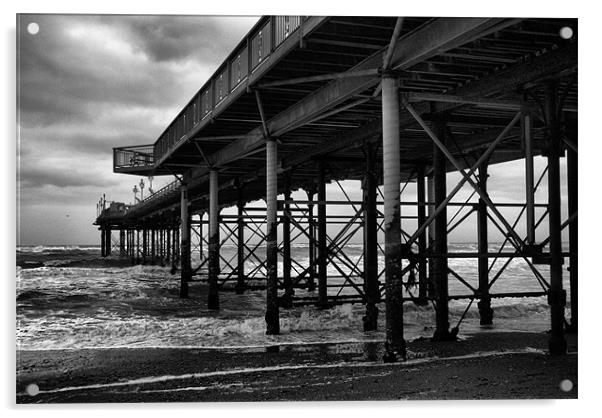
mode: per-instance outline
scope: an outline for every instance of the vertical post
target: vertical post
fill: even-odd
[[[106,257],[106,231],[105,227],[100,227],[101,235],[101,257]]]
[[[179,249],[181,244],[180,241],[180,228],[175,227],[177,228],[174,228],[174,239],[173,237],[174,242],[173,246],[174,252],[173,262],[174,270],[178,270],[178,265],[181,261],[180,253]]]
[[[314,206],[313,201],[315,190],[306,190],[308,201],[307,225],[308,231],[308,255],[309,269],[307,277],[307,290],[313,292],[315,289],[316,265],[316,249],[315,240],[316,238],[313,211]]]
[[[218,277],[220,268],[219,250],[219,213],[218,190],[218,173],[215,169],[211,169],[209,179],[209,230],[209,244],[208,279],[209,283],[208,300],[208,309],[219,309]]]
[[[291,199],[291,191],[290,187],[291,177],[291,172],[286,172],[284,180],[284,198],[286,202],[284,203],[282,220],[283,246],[283,274],[284,294],[281,298],[281,306],[284,308],[292,308],[293,304],[292,299],[294,292],[291,274],[291,223],[290,218],[291,214],[290,209],[290,203],[287,202]]]
[[[176,230],[179,229],[177,223],[170,223],[171,237],[171,267],[170,271],[173,276],[177,271],[177,258],[179,242],[176,239]],[[189,241],[192,249],[192,235],[193,234],[189,233]],[[189,225],[191,225],[191,218],[189,214]],[[190,279],[192,279],[192,265],[191,268],[191,274]],[[193,226],[190,226],[191,231]]]
[[[242,184],[239,184],[237,190],[238,194],[237,205],[238,214],[237,221],[237,284],[235,289],[237,294],[242,294],[245,289],[245,247],[244,249],[245,241],[245,231],[244,208],[245,204],[243,196],[243,189]]]
[[[527,235],[527,243],[531,245],[535,244],[535,218],[534,195],[534,174],[533,151],[532,124],[532,117],[528,112],[522,114],[522,123],[525,157],[526,201],[526,213]]]
[[[154,224],[151,228],[151,259],[153,264],[155,263],[156,255],[156,250],[155,246],[156,240],[155,228]]]
[[[434,222],[435,226],[434,252],[436,256],[433,261],[433,280],[435,287],[436,309],[436,328],[433,337],[433,341],[446,341],[455,339],[455,335],[452,335],[449,330],[448,287],[448,262],[446,257],[447,249],[447,210],[445,207],[436,218]],[[447,196],[446,185],[446,157],[436,144],[433,144],[433,160],[435,205],[438,206],[443,203]],[[443,122],[437,121],[434,126],[436,135],[442,143],[445,143],[446,137],[446,127]]]
[[[575,334],[578,330],[578,250],[578,218],[575,218],[569,225],[569,259],[570,267],[569,272],[570,288],[571,320],[569,330]],[[568,210],[569,216],[578,212],[578,157],[577,152],[569,148],[567,153]],[[574,138],[577,139],[577,134]]]
[[[162,267],[165,266],[164,252],[165,248],[164,237],[164,225],[160,225],[159,236],[159,250],[160,264]]]
[[[428,217],[431,217],[435,210],[435,197],[434,174],[432,170],[427,179],[427,194],[429,204],[428,205]],[[428,287],[427,291],[429,299],[434,299],[436,294],[434,280],[434,258],[428,258],[428,268],[429,272]],[[431,253],[434,247],[435,235],[435,224],[433,221],[428,228],[428,247]]]
[[[277,254],[277,148],[277,144],[275,140],[268,138],[266,145],[266,222],[267,226],[266,245],[267,286],[266,299],[266,311],[265,315],[266,325],[266,334],[274,335],[280,333],[279,320]]]
[[[376,205],[377,185],[377,177],[375,171],[375,160],[376,154],[374,146],[366,146],[366,165],[363,182],[363,205],[364,227],[364,290],[366,297],[366,313],[363,319],[363,327],[364,331],[377,330],[378,312],[378,308],[376,305],[380,299],[378,276],[377,223],[377,209]]]
[[[190,220],[188,208],[189,199],[187,178],[184,178],[181,184],[180,190],[181,190],[180,220],[181,238],[180,250],[181,254],[181,275],[180,298],[187,298],[189,293],[188,284],[192,277],[191,259],[190,230]],[[169,237],[168,239],[168,253],[169,251]]]
[[[135,241],[136,239],[135,248],[135,255],[136,263],[139,264],[140,262],[140,231],[139,226],[136,226],[135,233]]]
[[[142,231],[142,263],[146,265],[147,251],[147,231],[148,233],[146,226],[143,226]]]
[[[400,206],[400,137],[399,114],[400,110],[398,88],[396,79],[392,74],[384,73],[382,80],[383,165],[384,224],[385,234],[385,256],[386,320],[385,361],[396,361],[398,355],[405,359],[406,353],[403,324],[403,287],[401,269],[401,258],[402,254],[401,239]]]
[[[135,229],[131,228],[129,232],[130,232],[130,255],[132,262],[132,264],[136,264],[136,254],[135,235]]]
[[[126,255],[126,248],[125,235],[125,231],[121,228],[119,232],[119,242],[120,256],[122,256],[122,257]]]
[[[478,285],[479,300],[478,305],[481,325],[491,325],[493,321],[493,311],[491,307],[491,299],[489,293],[489,259],[487,255],[488,251],[488,224],[487,205],[480,197],[477,207],[477,224],[478,246],[479,257],[478,260]],[[487,180],[488,176],[487,169],[487,161],[479,167],[478,180],[479,186],[484,193],[487,193]]]
[[[171,239],[172,228],[171,224],[168,224],[168,226],[166,230],[166,260],[168,263],[173,260],[172,259],[172,237]],[[190,225],[190,221],[188,221],[188,225]],[[190,236],[189,238],[189,244],[190,242]]]
[[[545,111],[549,134],[547,151],[548,169],[548,213],[550,238],[549,242],[550,262],[550,289],[548,293],[548,300],[551,310],[551,333],[549,341],[550,354],[556,355],[565,354],[567,349],[564,334],[564,307],[566,303],[566,294],[562,282],[562,264],[561,219],[560,168],[559,159],[561,154],[560,137],[556,100],[556,82],[550,82],[547,86]]]
[[[427,248],[427,231],[425,230],[418,237],[418,253],[419,258],[418,263],[418,281],[419,291],[417,304],[425,305],[428,303],[427,296],[428,281],[427,274],[427,261],[425,256]],[[426,222],[426,201],[425,178],[425,167],[423,163],[417,166],[417,176],[416,180],[417,184],[417,222],[419,226]]]
[[[105,244],[105,254],[106,256],[110,256],[112,251],[112,243],[111,232],[111,228],[109,225],[106,229],[105,236],[106,241]]]
[[[203,241],[203,222],[204,212],[199,213],[199,262],[203,262],[204,258]]]
[[[317,305],[322,308],[326,308],[328,304],[327,297],[327,240],[326,209],[326,192],[325,169],[325,164],[324,160],[320,160],[319,165],[318,188],[318,246],[318,300]]]

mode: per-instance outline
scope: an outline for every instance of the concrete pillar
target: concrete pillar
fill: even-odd
[[[418,267],[418,283],[419,287],[418,298],[417,304],[424,305],[428,304],[427,295],[428,284],[427,265],[427,260],[425,256],[427,248],[427,231],[425,230],[418,236],[418,250],[419,254]],[[417,176],[416,180],[417,188],[417,222],[419,226],[425,223],[426,219],[426,209],[425,166],[421,164],[417,168]]]
[[[493,311],[491,307],[491,299],[489,295],[489,259],[487,255],[488,251],[488,227],[487,204],[481,199],[479,199],[477,210],[477,222],[478,252],[481,254],[478,259],[478,280],[479,284],[478,288],[479,298],[478,306],[481,325],[491,325],[493,321]],[[484,193],[487,193],[487,162],[479,167],[479,173],[478,182],[479,186]]]
[[[210,208],[209,213],[209,244],[208,279],[209,283],[208,302],[208,308],[218,310],[219,306],[218,279],[220,269],[219,246],[220,242],[219,233],[219,213],[218,190],[218,172],[213,169],[210,171],[209,184],[209,196],[210,200],[209,204]]]
[[[274,335],[280,333],[279,318],[278,291],[278,281],[277,260],[278,256],[277,243],[277,145],[276,141],[272,139],[268,139],[266,145],[266,222],[267,226],[266,237],[267,280],[266,303],[266,311],[265,315],[266,325],[266,334]]]
[[[379,312],[376,304],[380,301],[380,296],[378,276],[378,264],[377,211],[376,201],[377,193],[377,176],[375,170],[375,161],[376,153],[373,145],[366,148],[366,168],[362,185],[363,193],[364,240],[364,290],[366,297],[366,313],[363,319],[363,327],[364,331],[371,331],[377,329],[378,314]]]
[[[545,113],[548,126],[547,150],[548,172],[548,212],[550,238],[549,242],[550,262],[550,288],[547,299],[551,309],[551,332],[549,342],[550,354],[556,355],[565,354],[567,349],[566,341],[564,335],[564,309],[566,302],[566,293],[563,288],[562,277],[562,265],[563,261],[561,235],[561,205],[560,182],[560,169],[559,160],[561,152],[559,121],[557,116],[556,91],[556,85],[553,81],[547,85]]]
[[[186,181],[183,181],[180,188],[181,192],[180,224],[181,234],[180,252],[181,254],[181,275],[180,298],[187,298],[189,294],[189,282],[192,278],[191,257],[190,230],[190,221],[188,203],[189,205],[188,185]]]
[[[569,330],[575,334],[578,329],[578,235],[578,218],[575,218],[569,225],[569,250],[570,254],[569,259],[570,266],[569,270],[570,288],[571,316],[571,320]],[[569,147],[567,153],[568,210],[569,216],[574,213],[578,212],[578,154]]]
[[[447,254],[447,210],[445,207],[435,219],[435,234],[433,250],[437,255],[433,260],[433,281],[435,289],[436,307],[436,329],[433,337],[433,341],[446,341],[456,338],[449,332],[448,285],[448,265],[447,258],[441,254]],[[433,160],[434,182],[435,206],[439,206],[447,198],[446,183],[446,157],[434,143],[433,148]],[[441,142],[445,144],[446,134],[446,128],[444,123],[440,122],[436,122],[434,127],[435,133]]]
[[[384,361],[395,361],[398,355],[405,359],[406,353],[403,324],[403,287],[401,269],[402,250],[401,245],[400,204],[400,153],[399,98],[396,78],[388,74],[383,74],[382,83],[383,161],[383,177],[385,248],[386,326],[385,353]]]
[[[294,293],[293,285],[291,275],[291,224],[289,216],[291,215],[289,203],[284,203],[282,220],[283,246],[283,275],[284,293],[281,299],[281,306],[284,308],[292,308],[293,304],[292,300]],[[285,174],[284,195],[285,202],[291,200],[291,191],[290,186],[291,176],[290,172]]]
[[[316,265],[316,247],[315,243],[316,235],[316,231],[314,223],[313,209],[314,209],[313,199],[315,192],[314,190],[306,190],[308,201],[308,212],[307,216],[308,224],[308,254],[309,270],[307,276],[307,290],[313,292],[315,289]]]
[[[246,278],[245,277],[245,230],[244,209],[245,203],[243,197],[243,189],[242,185],[239,185],[238,190],[237,208],[238,212],[237,225],[237,276],[236,293],[241,295],[244,291]]]
[[[322,159],[319,163],[318,188],[318,260],[318,306],[324,308],[328,306],[327,295],[327,267],[328,263],[327,246],[326,202],[325,162]]]

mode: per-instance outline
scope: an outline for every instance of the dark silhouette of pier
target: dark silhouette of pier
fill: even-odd
[[[363,303],[366,307],[363,329],[375,330],[379,314],[386,316],[386,361],[405,357],[403,303],[434,304],[437,317],[433,340],[454,340],[458,331],[449,326],[449,279],[465,283],[467,294],[453,296],[478,305],[482,325],[495,321],[491,298],[547,296],[551,315],[550,354],[566,353],[565,331],[577,331],[577,19],[493,18],[337,17],[263,16],[153,144],[114,148],[114,172],[139,176],[175,176],[177,180],[134,205],[101,202],[96,222],[102,234],[102,256],[120,253],[136,262],[168,264],[181,275],[181,297],[187,297],[189,283],[197,279],[208,283],[207,306],[219,310],[219,292],[266,289],[266,333],[279,334],[279,312],[294,305],[311,304],[324,308],[341,303]],[[493,201],[488,192],[488,166],[515,160],[524,161],[524,203]],[[542,291],[494,293],[490,289],[513,259],[525,260]],[[475,252],[452,253],[448,248],[448,233],[463,223],[474,222],[479,247]],[[342,180],[362,180],[362,200],[328,200],[326,183],[338,184]],[[478,263],[478,287],[473,286],[447,264],[451,257],[473,259]],[[562,219],[560,158],[567,158],[568,218]],[[345,247],[357,233],[363,240],[361,263],[345,255]],[[290,254],[295,242],[308,243],[308,265],[300,265]],[[565,320],[566,291],[563,287],[563,273],[570,275],[571,317]],[[499,251],[491,252],[488,246],[492,228],[506,239]],[[452,201],[462,187],[471,188],[478,200]],[[219,251],[226,242],[237,245],[236,258],[226,260]],[[536,176],[532,159],[541,155],[547,162],[546,171]],[[547,202],[536,204],[535,193],[540,185],[547,183]],[[408,183],[415,183],[417,199],[406,201],[403,191]],[[446,184],[448,172],[462,173],[458,184]],[[568,228],[569,250],[563,254],[561,233]],[[491,268],[493,259],[509,260],[501,270]],[[304,189],[307,199],[293,200],[291,192]],[[192,241],[201,253],[201,260],[191,260]],[[338,271],[336,286],[328,274],[328,266]],[[237,207],[236,215],[219,214],[225,207]],[[339,215],[334,207],[346,206],[352,215]],[[521,214],[511,220],[505,212],[510,207]],[[384,269],[379,269],[378,256],[384,253]],[[306,297],[295,295],[299,288],[308,290]],[[248,203],[260,200],[266,203],[263,208]],[[338,292],[341,285],[354,292]],[[416,289],[408,297],[403,289]],[[386,312],[377,310],[383,300]],[[378,243],[384,233],[384,247]]]

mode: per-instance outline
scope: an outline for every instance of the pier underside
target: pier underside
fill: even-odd
[[[208,283],[207,307],[218,310],[220,291],[266,290],[266,332],[279,333],[279,310],[303,304],[324,308],[343,303],[365,303],[364,330],[375,330],[382,301],[386,320],[385,361],[405,357],[402,303],[433,304],[436,312],[435,340],[453,340],[459,330],[449,324],[448,301],[455,299],[477,304],[483,326],[494,322],[492,298],[547,296],[551,314],[550,353],[566,353],[565,332],[577,330],[577,19],[336,17],[265,16],[259,22],[152,145],[114,148],[114,172],[142,176],[174,175],[177,180],[137,204],[103,206],[96,221],[102,235],[102,254],[128,256],[135,263],[161,263],[180,273],[182,297],[186,297],[189,282],[202,281]],[[525,177],[516,189],[522,197],[518,202],[487,187],[492,166],[519,160]],[[523,260],[540,289],[536,291],[497,292],[495,284],[514,260]],[[460,252],[449,250],[448,239],[453,230],[472,222],[477,248]],[[471,259],[478,269],[470,278],[450,267],[449,259]],[[566,158],[567,205],[562,210],[560,160]],[[565,320],[566,291],[562,280],[569,266],[571,319]],[[449,281],[461,282],[464,292],[450,291]],[[562,233],[567,229],[569,245],[563,249]],[[308,252],[299,263],[296,247]],[[501,236],[502,243],[492,241],[491,236]]]

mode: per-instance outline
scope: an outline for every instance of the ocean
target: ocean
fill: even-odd
[[[179,299],[179,274],[171,275],[169,267],[146,265],[131,266],[130,261],[113,257],[103,259],[98,246],[22,246],[17,248],[17,350],[133,347],[210,347],[225,348],[264,347],[273,345],[384,341],[384,304],[380,304],[379,331],[362,331],[363,304],[348,304],[320,310],[312,306],[301,306],[280,310],[281,335],[265,336],[265,291],[246,291],[242,296],[229,291],[220,293],[221,308],[218,312],[206,310],[206,284],[192,282],[189,299]],[[470,306],[460,326],[460,335],[486,331],[545,331],[549,329],[549,308],[545,297],[493,299],[494,325],[486,327],[480,326],[476,301]],[[492,293],[541,291],[542,288],[524,261],[517,259],[510,263],[505,272],[491,289]],[[404,303],[404,327],[406,340],[432,336],[434,329],[434,312],[433,307]],[[449,266],[473,286],[477,286],[477,260],[450,259]],[[469,304],[469,300],[451,300],[450,305],[450,327],[456,326]],[[292,249],[292,258],[301,265],[307,265],[307,247],[300,245]],[[469,294],[466,286],[450,275],[450,294]],[[350,260],[358,262],[361,255],[361,245],[350,244],[344,249]],[[450,244],[450,252],[476,251],[476,244]],[[329,294],[353,294],[353,288],[329,288]],[[234,256],[236,248],[224,245],[221,252],[227,260]],[[543,277],[549,281],[549,267],[537,266]],[[564,283],[568,290],[568,275],[565,262]],[[501,259],[492,270],[492,276],[505,260]],[[296,296],[309,295],[306,290],[296,290]],[[329,266],[329,274],[338,274],[334,266]],[[570,317],[570,299],[566,308],[566,318]],[[495,251],[498,244],[492,244],[490,251]],[[199,255],[197,251],[192,258],[198,261]],[[328,284],[338,284],[336,278]]]

